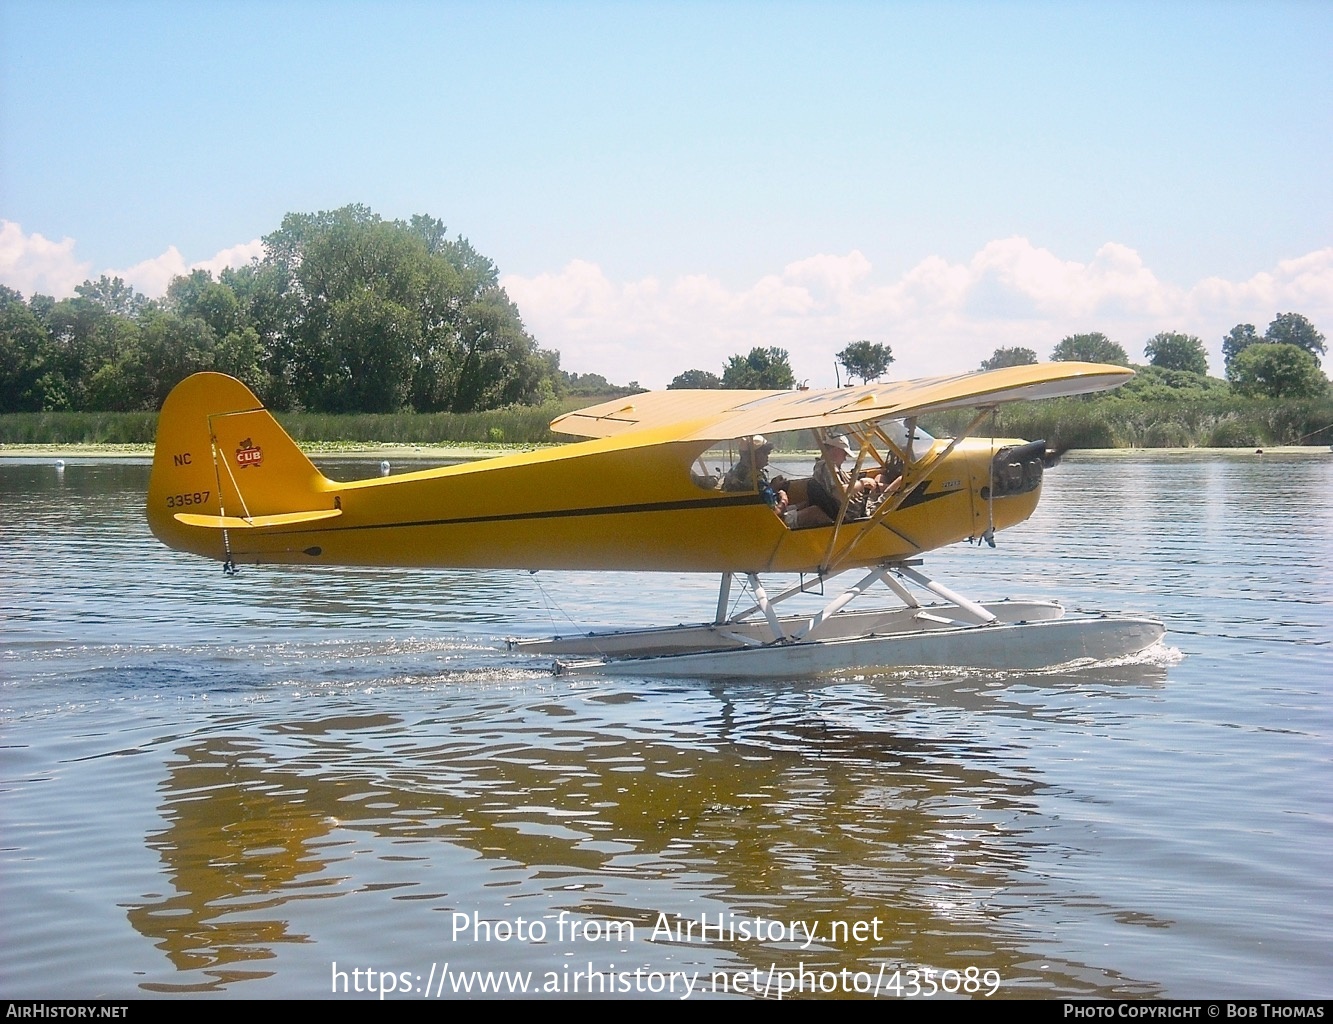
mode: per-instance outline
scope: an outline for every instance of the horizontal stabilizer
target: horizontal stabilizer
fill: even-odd
[[[174,519],[188,526],[216,529],[261,529],[285,526],[330,519],[342,515],[342,509],[333,509],[255,516],[250,518],[189,513],[176,513]]]

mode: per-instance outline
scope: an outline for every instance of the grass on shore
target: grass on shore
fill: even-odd
[[[449,413],[346,414],[278,413],[275,417],[298,443],[383,443],[428,445],[453,444],[518,444],[547,443],[559,440],[549,429],[549,421],[567,410],[565,405],[554,404],[461,414]],[[157,413],[46,412],[0,414],[0,444],[153,444],[156,435]]]

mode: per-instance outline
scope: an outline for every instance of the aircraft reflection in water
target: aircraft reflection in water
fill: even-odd
[[[429,712],[431,722],[344,705],[336,716],[287,723],[256,735],[241,717],[223,734],[184,743],[165,780],[159,811],[167,826],[147,838],[176,891],[129,908],[131,926],[162,948],[177,973],[142,983],[158,992],[224,991],[268,976],[282,946],[306,944],[315,933],[341,964],[360,943],[378,949],[383,912],[367,906],[364,926],[347,909],[367,900],[410,900],[437,913],[411,915],[420,931],[397,936],[404,948],[431,949],[456,965],[560,971],[569,957],[570,943],[444,943],[456,911],[498,923],[522,915],[554,930],[561,910],[580,922],[630,922],[635,942],[576,947],[601,961],[661,963],[653,930],[662,921],[725,913],[732,919],[822,920],[812,906],[828,906],[827,919],[882,921],[878,941],[815,944],[797,954],[779,943],[712,940],[687,947],[702,969],[766,968],[776,954],[796,957],[812,968],[865,970],[869,961],[955,963],[985,947],[987,966],[1009,980],[1031,969],[1030,929],[1007,925],[1007,915],[1090,895],[1066,893],[1027,857],[1042,861],[1042,832],[1030,823],[1042,785],[1021,752],[885,732],[882,724],[812,720],[796,693],[786,704],[751,686],[685,690],[652,705],[660,718],[655,742],[619,722],[631,694],[600,680],[579,717],[552,717],[545,698],[447,705]],[[1045,955],[1044,982],[1082,991],[1155,994],[1149,986]],[[941,714],[964,713],[974,694],[935,684],[926,696]]]
[[[339,483],[322,476],[244,384],[216,373],[195,374],[173,390],[162,410],[148,498],[148,519],[154,533],[171,547],[235,564],[370,565],[491,569],[626,570],[721,573],[716,615],[709,624],[523,643],[517,649],[576,659],[557,663],[566,672],[626,671],[653,676],[793,678],[853,668],[940,664],[1020,670],[1134,654],[1162,638],[1162,625],[1146,618],[1066,618],[1060,605],[1047,602],[974,603],[921,572],[919,555],[965,539],[993,541],[995,532],[1028,519],[1037,504],[1047,452],[1044,442],[970,437],[1002,403],[1107,390],[1130,378],[1132,370],[1100,364],[1054,363],[829,391],[671,391],[640,394],[564,415],[551,428],[590,441],[391,477]],[[805,480],[769,480],[760,458],[766,433],[813,430],[828,463]],[[870,571],[813,615],[779,616],[778,604],[854,569]],[[923,413],[961,407],[980,409],[960,438],[936,441],[916,426]],[[882,581],[902,607],[851,612],[847,605]],[[797,583],[770,597],[760,573],[801,574]],[[748,607],[730,608],[732,579],[741,578],[754,598]],[[741,450],[741,459],[726,472],[713,464],[723,445]],[[949,603],[923,607],[909,584]],[[844,471],[837,452],[855,460]]]

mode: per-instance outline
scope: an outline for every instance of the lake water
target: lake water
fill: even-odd
[[[639,575],[247,569],[228,579],[218,565],[164,550],[147,532],[142,509],[148,465],[71,460],[62,473],[40,462],[0,461],[0,995],[129,997],[192,992],[242,997],[323,996],[338,986],[447,994],[501,970],[495,984],[670,995],[785,985],[911,991],[912,984],[1022,996],[1333,996],[1333,632],[1333,454],[1073,456],[1051,474],[1035,518],[1000,535],[998,550],[962,546],[931,555],[926,567],[970,596],[1060,598],[1071,608],[1149,612],[1167,623],[1166,645],[1128,663],[1037,675],[937,671],[775,685],[627,679],[567,680],[503,648],[502,637],[710,618],[716,580]],[[369,475],[373,467],[338,463],[330,475]]]

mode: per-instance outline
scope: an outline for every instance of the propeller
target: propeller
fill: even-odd
[[[1059,464],[1063,456],[1071,449],[1072,445],[1065,444],[1057,447],[1047,447],[1043,454],[1042,461],[1044,469],[1049,469],[1053,468]]]

